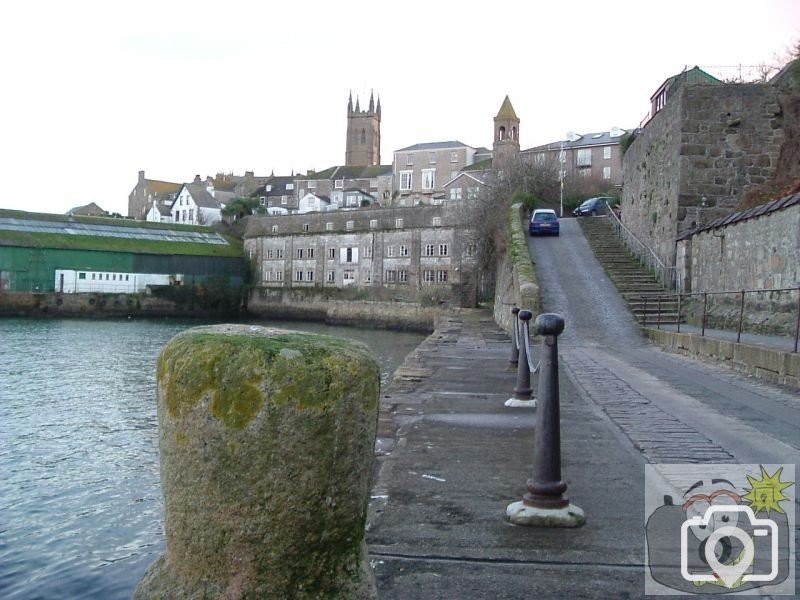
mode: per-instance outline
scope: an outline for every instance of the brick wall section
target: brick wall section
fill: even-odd
[[[728,85],[684,85],[649,123],[623,157],[623,183],[622,220],[640,240],[651,246],[667,266],[675,265],[675,240],[681,233],[734,211],[740,200],[752,186],[766,183],[774,173],[784,134],[781,111],[777,101],[778,88],[767,84],[732,84]]]

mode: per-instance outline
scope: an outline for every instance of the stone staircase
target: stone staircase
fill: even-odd
[[[664,288],[646,268],[642,266],[620,241],[613,229],[608,217],[584,217],[579,219],[580,226],[596,257],[628,305],[640,324],[654,327],[658,324],[674,324],[678,322],[678,303],[676,295]],[[681,315],[681,322],[685,321]]]

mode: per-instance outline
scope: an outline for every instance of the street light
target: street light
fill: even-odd
[[[560,218],[563,218],[563,200],[564,182],[564,178],[565,172],[564,167],[566,160],[564,149],[564,143],[562,139],[560,146],[559,163],[560,163],[559,168],[560,194]]]

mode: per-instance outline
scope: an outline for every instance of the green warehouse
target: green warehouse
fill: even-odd
[[[232,288],[243,285],[247,267],[240,241],[222,235],[206,227],[133,221],[104,217],[85,217],[25,212],[0,209],[0,292],[69,293],[143,293],[150,286],[175,285],[191,285],[209,280],[224,281]]]

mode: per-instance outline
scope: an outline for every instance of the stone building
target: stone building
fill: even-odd
[[[443,142],[422,143],[403,148],[394,152],[393,171],[393,186],[392,205],[400,207],[427,204],[440,204],[444,199],[444,184],[452,179],[465,167],[474,164],[477,149],[458,141],[445,141]]]
[[[357,96],[355,107],[353,108],[352,93],[349,98],[347,109],[348,113],[347,124],[345,166],[363,166],[380,165],[380,137],[381,107],[380,98],[375,102],[371,92],[368,109],[362,112]]]
[[[494,133],[492,166],[499,176],[504,172],[508,173],[510,169],[518,160],[520,152],[520,141],[519,132],[520,121],[515,112],[507,94],[494,120]]]
[[[357,288],[370,299],[416,301],[426,297],[459,305],[475,305],[477,292],[476,271],[477,244],[463,224],[458,202],[444,205],[399,209],[368,209],[254,218],[248,219],[244,243],[246,255],[258,265],[258,285],[263,288],[309,289],[322,294],[324,290]]]
[[[127,216],[139,220],[145,220],[148,212],[154,203],[170,203],[174,200],[181,188],[183,184],[150,179],[146,179],[144,170],[138,171],[138,178],[137,183],[130,193],[128,199],[128,212]]]
[[[305,176],[300,175],[296,176],[296,187],[298,199],[309,193],[326,197],[331,200],[331,204],[338,207],[358,207],[362,205],[362,201],[366,199],[369,205],[375,202],[385,206],[389,201],[391,196],[392,182],[392,165],[373,165],[371,166],[334,166],[320,172],[309,171]]]
[[[699,83],[686,80],[672,83],[670,96],[635,139],[623,156],[623,196],[621,204],[621,220],[641,242],[650,246],[667,268],[675,265],[676,239],[683,233],[735,211],[744,195],[754,186],[759,186],[772,179],[784,139],[783,113],[778,99],[780,87],[770,84],[740,84]]]

